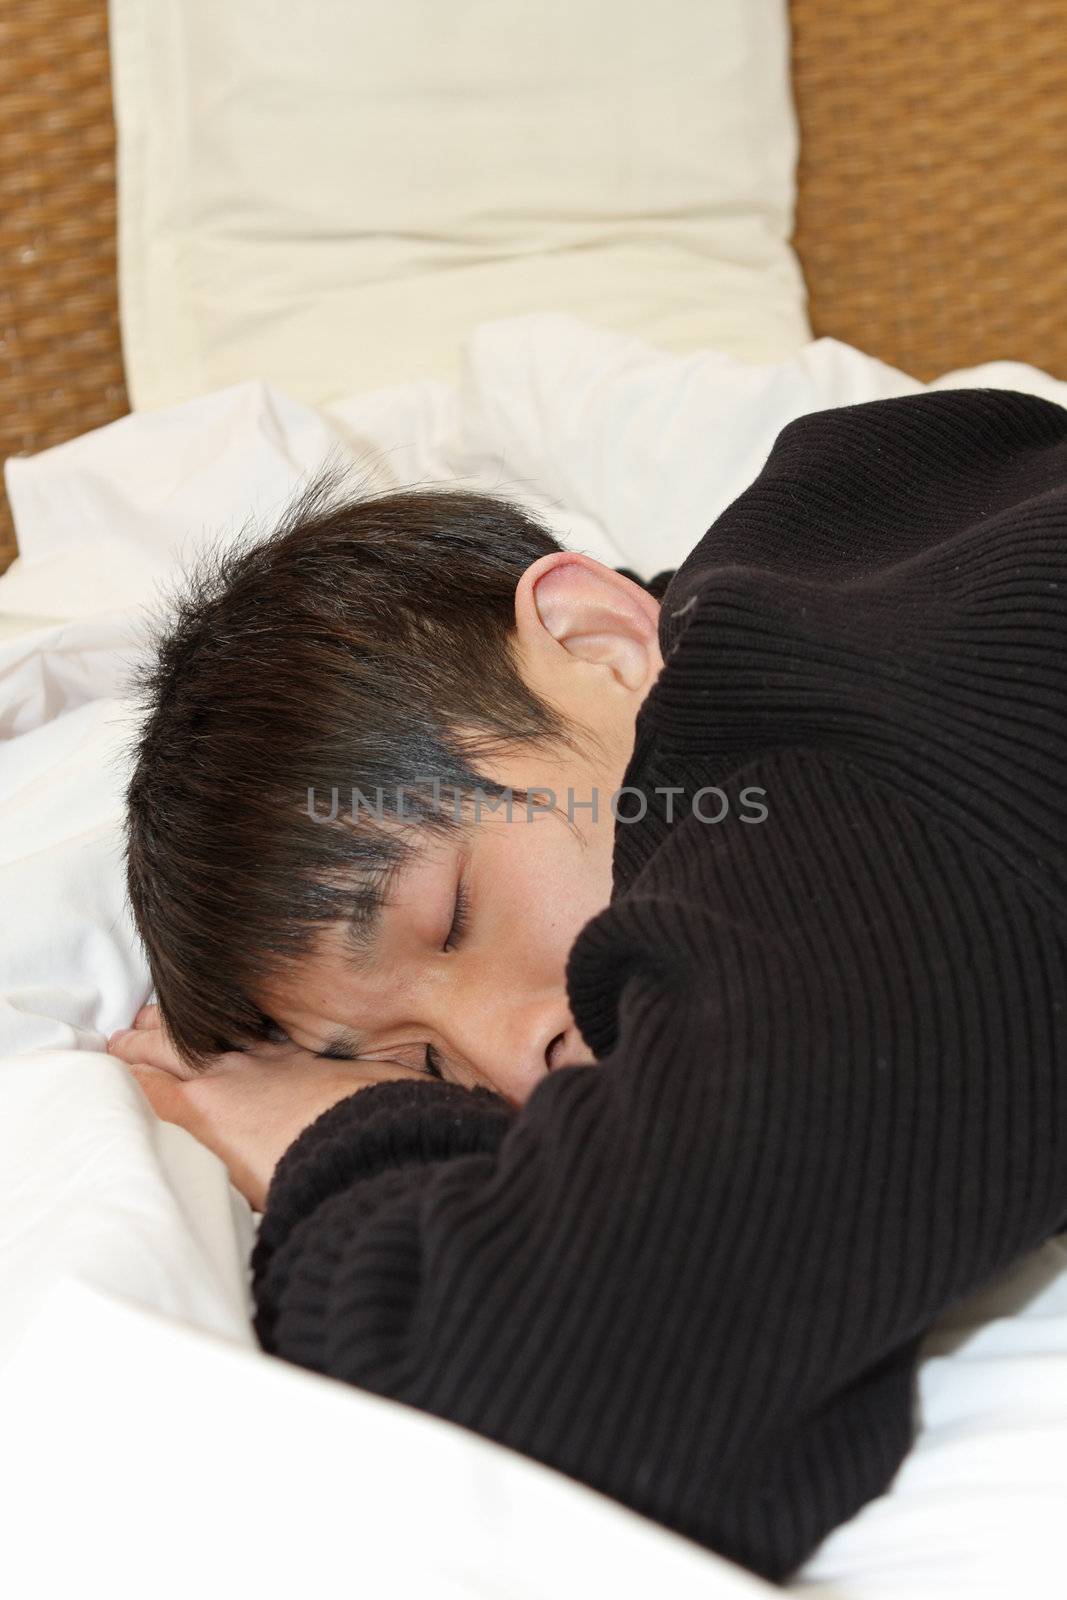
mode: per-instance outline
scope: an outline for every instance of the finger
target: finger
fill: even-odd
[[[108,1052],[129,1064],[148,1065],[167,1072],[179,1079],[188,1079],[194,1075],[191,1069],[184,1064],[161,1029],[124,1029],[113,1034],[108,1042]]]

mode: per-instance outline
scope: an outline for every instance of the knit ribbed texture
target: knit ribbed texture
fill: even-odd
[[[642,708],[625,784],[645,794],[646,816],[616,828],[612,903],[580,933],[567,964],[571,1008],[599,1064],[549,1074],[517,1114],[492,1095],[429,1082],[375,1085],[327,1112],[289,1149],[276,1174],[253,1263],[259,1338],[281,1356],[455,1421],[558,1469],[775,1582],[788,1579],[828,1532],[889,1486],[914,1437],[918,1345],[935,1318],[1067,1224],[1067,885],[1064,868],[1067,411],[1027,395],[962,389],[813,413],[784,429],[757,481],[726,510],[670,583],[660,619],[666,669]],[[693,814],[699,791],[718,786],[732,805],[718,825]],[[742,821],[741,790],[763,790],[766,820]]]

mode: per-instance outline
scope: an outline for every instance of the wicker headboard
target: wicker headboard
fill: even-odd
[[[1067,379],[1067,0],[951,0],[791,0],[794,90],[801,134],[795,243],[807,280],[814,333],[834,336],[924,380],[948,370],[1002,357],[1022,360]],[[0,456],[36,452],[127,412],[115,278],[115,171],[106,0],[0,0]],[[0,572],[16,554],[9,507],[0,492]]]

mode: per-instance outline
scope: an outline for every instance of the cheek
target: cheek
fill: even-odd
[[[574,939],[586,921],[609,902],[611,883],[610,855],[605,862],[599,839],[592,838],[583,846],[560,821],[543,817],[529,824],[518,815],[499,842],[494,880],[500,889],[505,938],[561,970]]]

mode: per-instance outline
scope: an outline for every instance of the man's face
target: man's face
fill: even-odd
[[[370,952],[353,954],[341,925],[332,924],[314,953],[271,992],[271,1012],[297,1045],[319,1052],[344,1028],[359,1036],[341,1043],[341,1054],[398,1063],[420,1076],[435,1073],[469,1087],[485,1085],[519,1106],[549,1069],[592,1059],[571,1017],[565,989],[565,963],[581,925],[609,902],[611,882],[611,829],[576,816],[573,833],[566,823],[565,816],[531,813],[516,801],[510,823],[501,809],[453,836],[423,838],[413,858],[394,877]],[[462,927],[456,927],[459,900],[465,907]]]
[[[317,1053],[337,1044],[336,1054],[395,1064],[384,1075],[439,1075],[468,1087],[485,1086],[520,1106],[549,1070],[592,1060],[569,1011],[565,982],[566,960],[577,933],[610,900],[614,823],[609,804],[632,752],[636,714],[662,666],[657,637],[658,606],[643,590],[588,558],[546,556],[525,574],[516,595],[518,653],[524,678],[535,691],[598,735],[596,753],[513,751],[490,766],[484,775],[512,790],[553,790],[563,815],[514,802],[510,814],[483,806],[479,821],[453,835],[426,837],[393,879],[369,952],[354,952],[339,923],[326,930],[313,952],[257,999],[295,1044]],[[456,928],[457,899],[466,906],[462,928]],[[572,825],[567,822],[568,790],[573,794]]]

